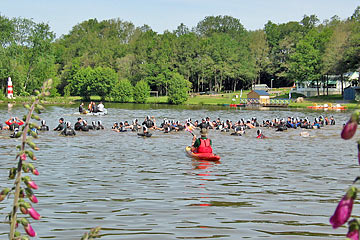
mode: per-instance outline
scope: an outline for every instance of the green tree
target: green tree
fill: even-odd
[[[150,88],[148,84],[145,80],[138,81],[134,88],[134,91],[133,98],[136,103],[145,103],[147,99],[150,95]]]
[[[183,77],[183,76],[176,72],[173,72],[170,74],[171,78],[169,86],[168,102],[172,104],[181,104],[185,102],[188,98],[188,92],[190,89],[191,83]]]
[[[271,64],[269,55],[270,51],[269,47],[267,43],[265,32],[262,30],[256,30],[258,31],[250,32],[250,43],[249,48],[250,46],[252,56],[255,62],[254,67],[254,69],[257,75],[256,79],[258,84],[262,83],[261,82],[261,76],[266,74],[270,72],[270,64]]]
[[[94,70],[94,76],[95,76],[92,80],[90,88],[91,88],[91,93],[95,95],[100,96],[103,101],[105,97],[110,96],[112,89],[116,84],[117,80],[117,76],[116,72],[112,69],[107,67],[103,68],[104,67],[96,67]]]
[[[121,79],[115,86],[112,90],[110,94],[113,100],[121,102],[129,102],[132,100],[133,96],[134,88],[131,83],[128,79]]]
[[[80,95],[83,99],[88,100],[92,94],[93,95],[100,96],[103,101],[105,97],[110,96],[113,86],[115,86],[117,79],[117,75],[115,71],[109,68],[98,67],[94,69],[89,67],[85,68],[81,68],[70,81],[70,90],[72,93]]]
[[[328,28],[323,30],[325,31],[320,31],[316,29],[312,29],[306,36],[306,37],[297,44],[295,52],[290,56],[291,63],[290,64],[290,72],[295,80],[300,81],[300,82],[305,81],[316,82],[318,89],[318,96],[319,94],[319,83],[321,79],[322,56],[325,50],[325,45],[328,41],[331,33]]]

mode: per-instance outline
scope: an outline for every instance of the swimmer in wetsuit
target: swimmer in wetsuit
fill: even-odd
[[[46,121],[45,120],[41,120],[41,125],[39,130],[42,131],[49,131],[49,126],[46,125]]]
[[[59,121],[59,123],[57,127],[52,130],[56,131],[63,131],[64,130],[66,126],[64,122],[64,118],[60,118]]]
[[[61,135],[68,136],[74,136],[76,135],[75,130],[71,128],[71,122],[67,122],[66,125],[65,129],[61,132]]]

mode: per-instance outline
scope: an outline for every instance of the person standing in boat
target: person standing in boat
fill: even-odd
[[[105,108],[102,102],[100,102],[97,106],[97,111],[100,112],[104,112],[105,110]]]
[[[212,146],[211,148],[212,143],[211,139],[207,138],[208,131],[207,128],[201,128],[200,133],[201,137],[200,138],[196,138],[196,135],[193,136],[192,143],[193,152],[196,153],[212,153],[213,151]]]
[[[84,113],[84,103],[82,102],[79,106],[79,113],[82,114]]]

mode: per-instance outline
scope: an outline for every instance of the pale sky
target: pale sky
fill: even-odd
[[[0,0],[0,14],[8,18],[21,17],[33,19],[37,23],[44,22],[49,24],[53,32],[59,37],[63,34],[67,34],[75,25],[91,18],[95,18],[100,21],[106,19],[119,18],[124,21],[130,21],[136,26],[149,25],[155,32],[162,33],[166,30],[173,31],[182,23],[191,28],[196,26],[198,22],[202,20],[207,16],[228,15],[239,19],[246,29],[251,30],[262,29],[269,19],[275,23],[284,23],[290,21],[300,21],[304,15],[309,15],[314,14],[322,21],[336,15],[343,19],[352,15],[356,7],[360,5],[360,0],[70,0]]]

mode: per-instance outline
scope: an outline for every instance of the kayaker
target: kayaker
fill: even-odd
[[[41,125],[39,130],[42,131],[49,131],[49,126],[46,125],[46,121],[45,120],[41,120]]]
[[[65,127],[64,118],[60,118],[59,121],[59,123],[57,127],[52,130],[56,131],[60,131],[64,130],[66,126]]]
[[[207,138],[208,130],[205,128],[201,128],[200,133],[201,137],[200,138],[196,138],[196,135],[193,136],[192,142],[193,152],[198,153],[212,153],[213,150],[211,146],[212,144],[212,143],[211,139]]]

